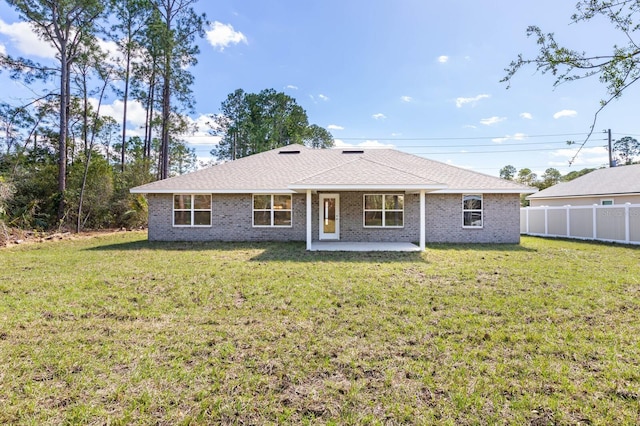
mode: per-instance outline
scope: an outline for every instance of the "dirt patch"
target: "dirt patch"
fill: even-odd
[[[100,236],[126,232],[136,230],[143,230],[141,229],[124,229],[126,228],[115,229],[93,230],[77,233],[69,231],[48,232],[42,231],[28,231],[19,229],[5,228],[0,230],[0,249],[6,247],[10,247],[19,245],[41,243],[49,241],[58,241],[84,239]]]

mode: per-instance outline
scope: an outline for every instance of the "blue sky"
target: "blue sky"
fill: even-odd
[[[606,54],[611,45],[625,43],[605,22],[569,25],[575,1],[540,0],[533,2],[458,0],[431,3],[423,0],[328,0],[309,2],[287,0],[199,1],[198,2],[195,9],[208,15],[207,37],[200,42],[199,64],[192,68],[197,112],[191,118],[200,125],[199,133],[187,139],[203,160],[209,159],[208,153],[216,139],[206,136],[207,115],[217,113],[221,102],[238,87],[253,93],[269,87],[289,94],[307,111],[309,121],[329,129],[339,145],[387,146],[496,176],[502,166],[528,167],[539,174],[551,166],[565,173],[587,167],[598,167],[607,164],[606,137],[602,130],[611,128],[615,139],[628,135],[640,137],[635,100],[640,92],[635,86],[601,113],[593,135],[570,167],[569,162],[578,148],[566,146],[567,139],[582,143],[601,101],[607,94],[596,78],[552,87],[553,77],[536,73],[534,68],[523,69],[513,81],[510,90],[500,81],[509,62],[520,53],[531,56],[536,52],[535,40],[525,37],[527,25],[538,25],[546,32],[554,32],[558,40],[575,49]],[[0,51],[40,59],[46,55],[4,1],[0,5]],[[18,99],[30,96],[20,86],[7,82],[6,72],[0,75],[0,82],[6,89],[3,98]],[[117,116],[123,105],[113,98],[104,112]],[[133,130],[142,108],[131,105]]]

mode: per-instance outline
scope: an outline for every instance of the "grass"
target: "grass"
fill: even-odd
[[[0,423],[17,424],[453,424],[638,424],[640,418],[640,248],[592,243],[524,238],[519,246],[432,245],[423,253],[306,253],[303,244],[148,243],[144,233],[121,233],[88,239],[26,245],[0,250]]]

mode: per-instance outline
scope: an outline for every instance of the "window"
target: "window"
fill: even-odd
[[[257,194],[253,196],[253,227],[292,227],[292,196],[288,195]]]
[[[211,226],[211,194],[174,194],[173,211],[173,226]]]
[[[392,227],[399,228],[403,227],[404,219],[404,195],[384,194],[364,194],[364,227]]]
[[[602,199],[601,201],[601,205],[605,206],[610,205],[614,205],[614,200],[612,199]]]
[[[483,225],[483,200],[482,195],[472,194],[474,195],[463,195],[463,227],[474,228],[481,228]]]

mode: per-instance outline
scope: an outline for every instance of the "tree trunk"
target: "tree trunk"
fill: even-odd
[[[109,84],[109,79],[105,78],[100,95],[97,108],[94,115],[94,122],[91,134],[91,141],[87,140],[88,119],[86,120],[85,137],[85,167],[84,167],[78,207],[76,232],[79,233],[82,229],[88,218],[88,213],[83,223],[82,218],[82,211],[88,175],[97,129],[97,122],[100,115],[100,111],[105,92]],[[88,100],[86,86],[86,75],[85,78],[85,85],[84,89],[85,107],[84,116],[88,118]]]
[[[165,60],[164,79],[163,83],[162,104],[163,108],[162,115],[161,154],[161,179],[165,179],[169,177],[169,141],[170,107],[170,98],[171,92],[170,88],[171,80],[171,76],[170,53]]]
[[[69,101],[68,97],[70,81],[68,59],[64,53],[67,49],[63,48],[60,60],[61,64],[60,95],[60,107],[58,153],[59,153],[58,164],[58,187],[59,199],[57,217],[59,223],[63,220],[65,208],[66,172],[67,153],[66,151],[67,147],[66,144],[68,128],[68,105]]]
[[[149,172],[151,167],[151,155],[153,127],[152,125],[153,121],[155,97],[155,60],[153,61],[151,75],[149,81],[149,86],[147,100],[146,114],[145,135],[143,159],[145,160],[146,171]]]
[[[80,232],[82,228],[81,224],[83,204],[87,178],[91,156],[90,148],[88,138],[88,97],[86,79],[86,73],[84,73],[82,77],[83,89],[83,137],[85,157],[85,164],[79,198],[77,216],[76,233]]]
[[[143,160],[148,162],[150,155],[150,143],[151,121],[152,99],[152,93],[153,87],[150,82],[148,91],[145,115],[145,129],[143,149]]]
[[[126,130],[127,112],[127,108],[129,93],[130,67],[131,57],[130,47],[131,46],[127,45],[126,61],[125,78],[125,84],[123,102],[124,102],[123,109],[122,134],[121,161],[121,171],[124,172],[125,170],[126,140]]]
[[[85,156],[85,166],[83,172],[83,177],[81,187],[78,207],[76,231],[77,233],[81,232],[82,228],[82,212],[83,206],[84,196],[89,168],[90,163],[91,159],[91,149]]]

